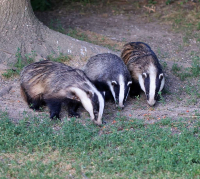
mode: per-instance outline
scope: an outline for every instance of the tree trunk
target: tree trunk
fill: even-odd
[[[17,60],[15,55],[18,49],[19,49],[22,55],[29,54],[33,51],[37,54],[36,61],[45,58],[53,53],[58,54],[62,53],[65,54],[70,54],[74,56],[82,57],[87,58],[98,53],[109,52],[109,50],[105,48],[72,38],[66,35],[54,31],[50,29],[39,21],[35,16],[31,7],[30,0],[1,0],[0,3],[0,64],[6,64],[15,63]]]

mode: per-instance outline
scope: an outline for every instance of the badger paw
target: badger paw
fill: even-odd
[[[70,112],[68,115],[68,117],[72,118],[73,117],[80,118],[80,115],[78,113],[74,112]]]

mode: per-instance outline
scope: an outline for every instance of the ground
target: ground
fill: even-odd
[[[55,29],[67,34],[80,33],[84,40],[99,41],[95,43],[110,46],[119,56],[123,45],[128,42],[133,41],[139,41],[144,42],[150,45],[152,49],[157,55],[164,69],[166,80],[166,84],[160,101],[153,107],[148,107],[144,94],[141,94],[140,98],[133,99],[129,97],[125,105],[124,110],[115,109],[115,105],[112,101],[106,102],[103,118],[108,124],[113,122],[116,116],[127,116],[127,118],[133,118],[146,119],[146,123],[152,123],[163,118],[168,118],[176,119],[181,117],[194,119],[199,115],[198,113],[200,104],[199,99],[199,91],[198,78],[187,78],[183,81],[176,73],[175,64],[183,70],[179,73],[182,74],[186,68],[191,68],[193,60],[199,56],[200,46],[198,39],[194,34],[199,34],[198,29],[192,31],[192,35],[183,30],[178,29],[179,22],[173,24],[170,20],[166,21],[166,16],[170,16],[175,9],[170,10],[172,5],[165,6],[161,4],[154,6],[150,4],[146,4],[142,5],[125,1],[119,1],[115,3],[111,1],[108,5],[102,4],[98,5],[94,4],[85,4],[75,3],[72,5],[67,4],[45,12],[36,12],[36,16],[47,25],[51,28]],[[0,82],[1,88],[0,95],[1,99],[0,104],[1,109],[6,110],[11,118],[17,121],[22,118],[24,113],[37,116],[40,112],[35,112],[28,108],[27,104],[25,103],[20,94],[19,81],[19,76],[7,79],[1,75]],[[80,62],[74,61],[73,58],[66,63],[75,67],[82,68],[86,61],[85,59]],[[195,9],[196,4],[192,2],[184,3],[179,6],[187,11]],[[84,109],[80,109],[81,113],[82,119],[89,117]],[[61,115],[62,118],[68,116],[66,111],[63,107]],[[0,66],[1,73],[5,72],[5,68]],[[45,109],[43,113],[48,115],[48,109]],[[152,12],[148,9],[152,9]],[[154,12],[154,7],[156,7]]]

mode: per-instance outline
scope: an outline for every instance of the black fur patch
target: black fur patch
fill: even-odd
[[[146,78],[144,78],[144,85],[146,92],[146,96],[147,100],[149,100],[149,96],[150,86],[150,78],[148,73]]]
[[[107,83],[96,81],[93,82],[96,87],[99,91],[109,91],[109,85],[108,87]]]
[[[59,114],[61,110],[62,99],[61,101],[61,99],[57,99],[53,98],[55,99],[46,99],[45,101],[49,109],[50,113],[50,118],[53,119],[59,119]]]
[[[30,108],[34,110],[40,110],[41,107],[45,105],[45,103],[43,99],[43,95],[41,94],[40,94],[33,98],[31,98],[29,94],[28,94],[23,86],[24,85],[21,85],[21,89],[24,93],[26,97],[27,102]]]
[[[80,104],[81,103],[74,100],[69,100],[71,99],[67,100],[67,104],[65,101],[65,103],[68,107],[68,115],[69,117],[73,117],[80,118],[80,114],[77,113],[77,111],[80,105]]]
[[[92,99],[93,110],[95,118],[94,120],[97,120],[98,119],[99,107],[99,101],[98,97],[94,92],[94,95]]]
[[[159,79],[159,75],[161,74],[157,74],[156,81],[156,88],[155,95],[154,99],[157,100],[158,100],[159,97],[158,93],[160,88],[162,79]]]
[[[132,83],[130,87],[130,95],[132,98],[140,95],[141,90],[142,92],[139,82],[132,80]]]
[[[114,86],[114,90],[116,102],[116,104],[119,104],[119,96],[120,88],[119,84],[115,84]]]
[[[126,99],[129,91],[130,86],[127,86],[127,84],[125,84],[125,90],[124,95],[123,106],[124,104]]]
[[[95,81],[93,82],[96,87],[101,93],[104,92],[105,92],[105,96],[104,99],[106,100],[113,99],[112,94],[110,91],[108,84],[103,82]]]

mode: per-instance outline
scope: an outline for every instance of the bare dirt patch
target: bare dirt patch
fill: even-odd
[[[158,120],[169,117],[175,119],[182,117],[196,119],[198,116],[200,104],[199,99],[199,89],[198,85],[199,81],[199,77],[195,78],[196,79],[189,78],[182,82],[179,77],[175,76],[172,71],[172,67],[175,62],[177,64],[183,68],[191,67],[192,60],[194,55],[198,56],[200,51],[200,45],[196,38],[190,37],[186,44],[184,41],[185,33],[183,32],[174,32],[170,23],[163,23],[162,18],[156,18],[156,14],[149,13],[146,8],[137,8],[136,3],[128,4],[125,1],[119,1],[117,5],[114,1],[113,5],[103,6],[98,8],[95,5],[85,6],[79,4],[75,6],[64,6],[48,12],[36,13],[39,19],[52,28],[61,28],[66,34],[72,29],[78,28],[79,33],[84,33],[91,42],[98,41],[100,45],[110,44],[119,56],[123,45],[124,44],[131,41],[141,41],[149,44],[160,60],[164,68],[166,79],[165,93],[163,93],[163,99],[152,108],[147,105],[144,94],[139,98],[134,99],[128,98],[125,109],[121,111],[116,109],[113,102],[107,102],[105,107],[104,116],[105,121],[110,122],[117,117],[123,116],[127,116],[127,118],[136,118],[145,119],[148,123],[152,123]],[[24,111],[33,115],[38,115],[38,112],[33,112],[21,98],[19,87],[19,77],[8,80],[2,77],[0,80],[1,94],[2,90],[10,89],[8,92],[2,93],[0,104],[0,109],[8,111],[10,117],[16,120],[22,118]],[[87,59],[82,59],[82,61],[76,61],[76,59],[72,59],[68,64],[72,66],[82,68]],[[79,109],[82,111],[82,118],[89,118],[88,114],[83,109]],[[63,117],[68,116],[64,108],[63,109],[61,115]],[[162,12],[162,5],[158,6],[156,11]],[[43,113],[48,114],[48,108]],[[194,8],[191,4],[187,8]],[[199,33],[197,30],[192,33]],[[165,16],[164,11],[162,16]]]

